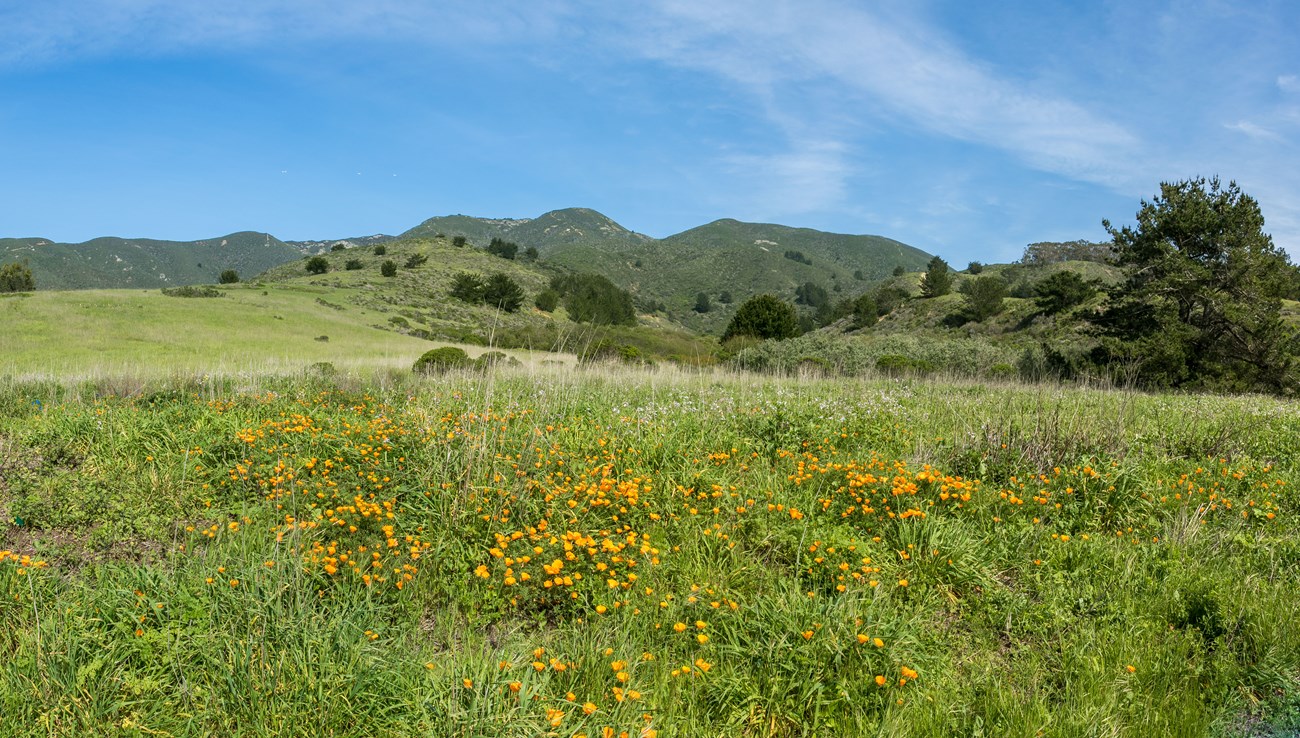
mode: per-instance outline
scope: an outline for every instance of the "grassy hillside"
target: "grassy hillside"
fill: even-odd
[[[324,286],[338,289],[348,305],[387,313],[387,329],[436,340],[502,347],[575,352],[602,340],[632,345],[651,357],[668,358],[694,363],[710,360],[716,345],[655,316],[643,316],[636,327],[596,327],[569,321],[562,307],[549,314],[536,309],[533,301],[558,272],[544,262],[502,259],[472,245],[457,248],[446,234],[441,238],[415,239],[407,238],[385,244],[386,254],[377,257],[371,249],[349,249],[325,254],[331,271],[319,276],[306,273],[304,259],[270,270],[259,278],[265,282]],[[463,271],[485,277],[495,273],[506,274],[524,289],[524,301],[519,312],[512,313],[456,300],[450,293],[455,276]],[[381,276],[381,263],[391,260],[399,267],[395,278]],[[359,261],[361,269],[345,270],[347,261]],[[414,267],[404,266],[413,258],[426,260]]]
[[[722,220],[660,240],[631,231],[592,209],[574,208],[552,211],[531,219],[488,219],[459,215],[434,217],[396,237],[380,235],[338,240],[282,242],[265,234],[241,233],[217,239],[184,243],[106,238],[79,244],[55,244],[42,239],[0,239],[0,262],[27,261],[33,270],[38,289],[141,288],[213,283],[224,269],[235,269],[245,278],[308,254],[330,253],[339,244],[352,253],[394,241],[448,242],[459,235],[481,250],[495,237],[515,242],[523,249],[534,246],[548,265],[601,274],[633,293],[642,308],[657,307],[662,317],[701,333],[719,334],[736,306],[752,295],[769,292],[792,300],[796,287],[810,281],[840,296],[851,296],[868,281],[886,276],[897,266],[917,270],[929,257],[917,249],[883,237],[842,235],[782,226]],[[706,314],[693,311],[698,293],[707,294],[717,307]],[[799,253],[796,259],[786,258],[786,251]]]
[[[464,236],[480,247],[497,237],[537,248],[545,262],[578,271],[594,271],[630,290],[643,305],[662,304],[672,320],[702,333],[720,333],[736,306],[752,295],[768,292],[793,300],[796,287],[810,281],[840,296],[851,296],[863,288],[866,281],[883,278],[898,265],[912,271],[924,265],[930,255],[896,241],[876,236],[842,235],[775,225],[722,220],[659,240],[629,231],[603,215],[587,208],[552,211],[532,220],[492,220],[458,216],[434,218],[407,232],[404,237]],[[703,292],[717,304],[709,313],[694,312],[697,294]],[[799,252],[800,260],[786,258],[786,251]],[[726,292],[732,299],[730,304],[718,301]]]
[[[1104,298],[1099,295],[1085,304],[1055,316],[1043,314],[1032,296],[1032,286],[1058,272],[1068,271],[1103,284],[1113,284],[1120,279],[1118,268],[1096,262],[1070,261],[1037,266],[1014,264],[988,265],[980,272],[979,277],[995,276],[1007,282],[1010,293],[1004,301],[1002,311],[982,322],[970,321],[965,315],[966,300],[960,292],[962,283],[975,277],[965,272],[955,274],[951,293],[937,298],[922,298],[920,288],[923,272],[914,272],[884,283],[905,288],[913,297],[874,325],[856,332],[863,335],[872,334],[881,335],[898,334],[942,336],[959,336],[983,339],[993,344],[1018,349],[1046,342],[1061,348],[1077,347],[1093,341],[1079,315],[1098,306]]]
[[[5,384],[0,395],[0,705],[5,735],[756,736],[1288,736],[1300,729],[1300,517],[1300,416],[1292,402],[943,383],[787,381],[562,370],[364,382],[249,377],[147,387],[135,399],[112,395],[111,385]]]
[[[39,292],[0,298],[0,376],[20,377],[129,375],[150,377],[177,374],[264,371],[301,371],[318,362],[330,362],[340,369],[408,369],[417,357],[437,344],[388,330],[393,311],[352,304],[352,290],[305,284],[279,284],[256,288],[248,286],[225,287],[220,298],[171,298],[156,290],[89,290],[70,292]],[[484,351],[482,347],[468,347],[472,356]],[[527,352],[512,352],[527,362]],[[573,360],[547,354],[546,359]]]
[[[77,244],[55,243],[40,238],[0,239],[0,263],[16,261],[30,265],[38,290],[121,288],[157,288],[170,286],[215,283],[223,270],[234,269],[245,278],[301,256],[300,251],[265,233],[241,232],[218,238],[187,242],[144,239],[100,238]]]

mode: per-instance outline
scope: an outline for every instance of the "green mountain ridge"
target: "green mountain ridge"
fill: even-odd
[[[643,308],[660,306],[669,318],[696,331],[719,333],[737,305],[755,294],[771,293],[793,301],[797,287],[811,281],[842,299],[864,290],[865,283],[883,278],[900,266],[909,271],[920,270],[931,254],[882,236],[827,233],[813,229],[722,219],[659,240],[630,230],[598,212],[580,207],[551,211],[532,219],[490,219],[459,215],[431,218],[398,238],[463,237],[481,247],[495,237],[517,243],[522,248],[535,247],[546,262],[572,270],[600,273],[631,292]],[[704,314],[693,310],[699,293],[707,295],[714,305]],[[786,252],[797,252],[801,260],[786,257]]]
[[[215,238],[184,242],[150,239],[102,237],[75,244],[59,243],[43,238],[0,239],[0,262],[25,262],[31,267],[38,289],[154,288],[216,282],[222,271],[232,269],[247,277],[300,257],[302,252],[269,234],[246,231]]]
[[[339,244],[350,251],[380,244],[461,236],[480,250],[496,237],[537,249],[546,264],[574,271],[599,273],[632,293],[645,312],[655,312],[696,331],[719,333],[737,304],[752,295],[769,292],[792,301],[797,287],[810,281],[826,289],[835,300],[851,296],[900,265],[909,272],[921,269],[930,254],[881,236],[835,234],[810,229],[723,219],[661,239],[638,233],[589,208],[568,208],[548,212],[534,218],[482,218],[456,214],[431,218],[395,237],[382,234],[357,238],[283,241],[264,233],[243,232],[220,238],[186,242],[134,239],[100,238],[80,244],[59,244],[40,238],[0,239],[0,262],[25,261],[31,266],[38,289],[151,288],[215,282],[223,269],[235,269],[245,279],[310,254],[328,253]],[[707,294],[715,305],[707,314],[693,310],[698,293]],[[799,253],[799,260],[785,257],[787,251]]]

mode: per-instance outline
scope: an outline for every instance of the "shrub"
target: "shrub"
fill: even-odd
[[[345,243],[341,242],[337,242],[331,247],[331,251],[334,252],[342,251],[347,248]]]
[[[358,270],[362,269],[362,262],[358,259],[348,259],[345,264],[345,270]]]
[[[881,355],[876,362],[876,369],[890,376],[923,376],[933,372],[936,368],[931,362],[900,355]]]
[[[984,265],[978,261],[972,261],[968,263],[967,272],[972,275],[979,275],[984,269]]]
[[[425,254],[412,254],[407,259],[404,265],[405,269],[413,269],[427,262],[428,258]]]
[[[548,288],[539,293],[535,298],[535,306],[540,310],[544,312],[553,312],[559,304],[559,295],[553,290]]]
[[[205,286],[185,286],[170,288],[164,288],[160,291],[167,296],[189,298],[215,298],[224,297],[225,293],[213,286],[207,285]]]
[[[467,238],[462,235],[458,235],[453,237],[452,242],[453,246],[459,248],[464,248],[467,244]]]
[[[795,250],[787,250],[784,254],[784,258],[808,265],[813,264],[812,260],[799,251]]]
[[[313,274],[323,274],[329,271],[330,266],[328,260],[322,256],[313,256],[306,261],[305,268],[308,273]]]
[[[786,339],[798,334],[798,318],[794,307],[772,295],[765,294],[753,297],[742,304],[730,321],[723,334],[721,340],[726,341],[734,336],[746,335],[764,339]]]
[[[219,276],[219,284],[231,284],[238,283],[240,279],[238,272],[232,269],[228,269],[221,272]]]
[[[707,293],[701,292],[697,294],[693,310],[698,313],[707,313],[712,309],[712,305],[708,296]]]
[[[988,373],[989,377],[997,379],[1010,379],[1016,377],[1018,373],[1017,367],[1009,363],[998,363],[989,368]]]
[[[385,277],[394,277],[397,273],[397,266],[395,262],[391,260],[385,260],[381,265],[381,275]]]
[[[377,256],[381,256],[386,255],[387,251],[386,246],[382,244],[375,246],[373,250],[373,254]]]
[[[9,292],[35,291],[34,281],[30,268],[25,264],[14,262],[0,267],[0,293]]]
[[[519,246],[512,242],[505,241],[499,238],[493,238],[490,242],[487,248],[488,253],[501,258],[509,260],[515,259]]]
[[[606,361],[633,364],[643,363],[644,358],[642,352],[635,346],[623,343],[618,343],[602,339],[585,347],[579,353],[579,362],[585,364]]]
[[[515,366],[519,366],[520,362],[516,359],[500,351],[488,351],[476,358],[473,362],[476,369],[483,370],[488,370],[498,365]]]
[[[896,265],[892,271],[892,275],[895,277],[903,276],[907,272],[906,268],[902,265]]]
[[[605,325],[634,325],[636,321],[632,298],[628,292],[619,288],[603,276],[594,274],[574,274],[554,277],[550,286],[562,297],[569,317],[573,321]]]
[[[462,349],[454,347],[440,347],[427,352],[417,359],[412,368],[415,373],[428,374],[442,373],[451,370],[470,366],[472,363],[468,356]]]
[[[720,357],[731,361],[737,368],[754,371],[789,373],[796,370],[801,360],[808,357],[817,357],[827,361],[838,375],[860,376],[874,373],[879,358],[891,355],[900,356],[920,362],[920,366],[970,377],[987,376],[992,366],[1000,363],[1012,364],[1017,354],[1005,348],[992,345],[985,339],[963,338],[922,338],[902,335],[874,335],[869,339],[847,338],[827,333],[814,333],[787,340],[759,342],[735,352],[735,357],[729,357],[720,352]]]

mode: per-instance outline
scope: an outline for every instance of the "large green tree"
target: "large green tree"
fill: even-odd
[[[795,308],[788,303],[770,294],[764,294],[750,298],[738,308],[722,335],[722,340],[725,341],[735,336],[750,336],[762,339],[780,339],[791,338],[798,334],[798,317]]]
[[[977,322],[982,322],[1002,311],[1007,290],[1006,283],[998,276],[979,276],[963,282],[959,290],[964,297],[965,309],[971,319]]]
[[[0,292],[14,292],[35,291],[35,285],[31,270],[25,263],[14,262],[0,266]]]
[[[1115,227],[1102,221],[1112,238],[1116,263],[1124,270],[1124,281],[1110,292],[1108,303],[1094,318],[1106,337],[1098,357],[1122,368],[1144,385],[1234,391],[1291,391],[1294,336],[1280,318],[1280,298],[1292,269],[1286,256],[1264,231],[1264,218],[1256,201],[1230,182],[1225,188],[1216,176],[1163,184],[1153,202],[1142,201],[1134,226]]]
[[[926,272],[923,276],[920,284],[922,295],[926,297],[936,297],[948,294],[951,290],[953,279],[948,263],[939,256],[934,256],[928,263]]]

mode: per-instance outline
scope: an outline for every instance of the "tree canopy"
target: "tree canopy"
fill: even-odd
[[[964,297],[965,309],[970,318],[976,322],[982,322],[1002,311],[1005,297],[1007,293],[1007,284],[998,276],[979,276],[963,282],[959,290]]]
[[[780,339],[791,338],[798,334],[798,317],[795,308],[791,305],[770,294],[764,294],[750,298],[739,307],[724,331],[721,339],[725,341],[735,336],[751,336],[763,339]]]
[[[635,325],[637,317],[630,293],[619,288],[604,276],[584,273],[558,276],[552,279],[550,286],[563,300],[565,309],[570,319],[579,322],[614,325]]]
[[[1093,319],[1105,336],[1099,359],[1122,366],[1140,382],[1148,386],[1194,388],[1221,391],[1288,391],[1294,387],[1293,367],[1294,333],[1282,323],[1280,299],[1292,270],[1287,257],[1264,231],[1264,218],[1256,201],[1230,182],[1225,188],[1216,176],[1163,184],[1153,202],[1142,201],[1134,226],[1115,227],[1102,221],[1112,239],[1116,263],[1124,270],[1124,281],[1110,292],[1108,304]]]
[[[936,297],[948,294],[951,290],[953,279],[949,266],[945,260],[938,256],[934,256],[928,263],[926,272],[923,276],[920,284],[922,295],[926,297]]]
[[[0,292],[22,292],[35,290],[35,284],[31,270],[26,264],[14,262],[0,266]]]

